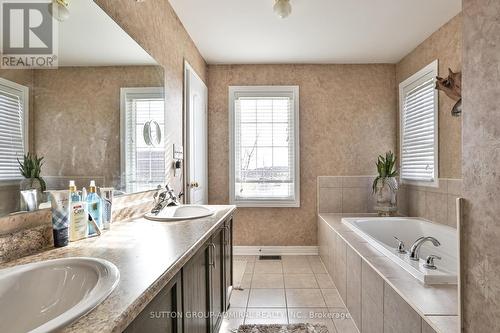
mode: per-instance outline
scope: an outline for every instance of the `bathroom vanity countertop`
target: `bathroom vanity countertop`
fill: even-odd
[[[364,240],[348,227],[342,223],[342,218],[349,217],[371,217],[377,215],[369,214],[328,214],[322,213],[318,216],[339,234],[346,242],[346,243],[358,253],[366,263],[370,265],[409,305],[435,329],[439,332],[455,332],[449,327],[458,324],[458,285],[450,285],[446,284],[436,285],[426,285],[422,284],[408,272],[399,266]]]
[[[120,272],[120,283],[106,300],[89,313],[61,331],[65,333],[71,332],[90,333],[122,332],[167,283],[171,280],[222,223],[237,210],[235,206],[207,206],[217,211],[213,216],[190,221],[172,222],[154,222],[141,218],[112,224],[111,231],[105,232],[102,236],[75,242],[64,248],[52,249],[30,256],[3,264],[0,268],[59,258],[76,257],[93,257],[105,259],[115,264]]]

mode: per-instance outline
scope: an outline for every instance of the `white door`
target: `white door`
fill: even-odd
[[[208,139],[207,135],[208,129],[207,111],[208,89],[204,83],[188,63],[186,61],[185,66],[185,99],[186,121],[186,145],[187,149],[186,174],[186,199],[188,204],[208,204]]]

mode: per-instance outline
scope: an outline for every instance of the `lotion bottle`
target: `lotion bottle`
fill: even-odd
[[[86,203],[82,199],[78,192],[74,181],[70,181],[69,188],[69,227],[69,241],[75,241],[86,238],[88,234],[88,228],[86,208]]]

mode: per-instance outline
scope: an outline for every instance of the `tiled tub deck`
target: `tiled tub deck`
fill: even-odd
[[[435,333],[455,333],[459,331],[458,302],[458,285],[423,285],[407,272],[382,254],[342,223],[342,214],[322,214],[318,215],[318,239],[320,256],[338,291],[357,327],[361,333]]]

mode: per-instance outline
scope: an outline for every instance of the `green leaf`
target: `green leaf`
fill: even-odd
[[[398,173],[397,169],[396,168],[396,158],[395,154],[391,151],[385,152],[385,156],[381,155],[379,155],[376,163],[377,168],[378,176],[376,180],[378,183],[378,180],[383,179],[387,177],[395,177]],[[375,183],[374,181],[374,185],[375,187]]]

